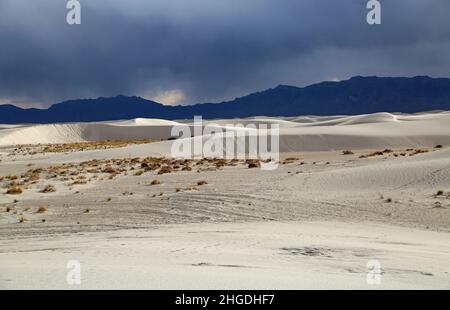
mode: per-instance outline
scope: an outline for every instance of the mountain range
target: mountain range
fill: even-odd
[[[38,109],[34,108],[24,109],[10,104],[0,105],[0,124],[37,123],[86,122],[139,118],[191,119],[196,115],[201,115],[204,119],[261,116],[337,115],[348,115],[365,114],[379,112],[399,112],[410,113],[437,110],[450,110],[450,78],[433,78],[426,76],[419,76],[410,78],[398,77],[365,77],[357,76],[344,81],[332,82],[328,81],[304,87],[298,87],[282,85],[260,92],[255,93],[226,102],[197,104],[186,106],[168,106],[139,97],[118,96],[109,98],[83,99],[66,101],[53,105],[47,109]]]

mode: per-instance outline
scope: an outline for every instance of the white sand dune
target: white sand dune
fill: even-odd
[[[10,129],[6,129],[0,130],[0,145],[40,144],[66,143],[101,140],[119,140],[142,139],[153,139],[157,140],[170,138],[173,124],[166,124],[161,120],[154,122],[129,121],[113,123],[85,123],[63,124],[38,125],[26,126]]]
[[[133,172],[110,179],[95,180],[85,185],[70,185],[70,181],[46,179],[34,184],[19,196],[0,193],[0,288],[19,288],[72,289],[65,280],[67,260],[79,260],[82,265],[82,288],[227,289],[296,289],[300,288],[379,289],[449,288],[450,176],[450,112],[411,115],[380,113],[369,115],[320,117],[306,116],[281,119],[266,117],[229,120],[207,121],[218,129],[231,125],[230,130],[244,130],[235,124],[267,123],[280,125],[280,149],[282,157],[298,157],[293,163],[280,164],[275,171],[249,169],[245,164],[217,169],[182,171],[159,175],[154,171],[135,176]],[[1,161],[0,176],[23,173],[31,168],[98,159],[171,156],[172,140],[112,149],[27,155],[8,155],[12,145],[23,143],[49,143],[112,139],[167,139],[173,126],[180,124],[193,128],[191,121],[135,120],[82,124],[30,125],[0,129]],[[430,147],[430,152],[408,156],[383,155],[365,158],[359,156],[375,150],[394,149],[396,154],[415,147]],[[367,285],[367,264],[371,260],[380,261],[382,273],[380,285]],[[40,190],[48,182],[57,187],[57,193],[43,194]],[[188,190],[201,179],[209,183],[194,190]],[[39,205],[49,205],[48,211],[42,214],[36,211]],[[207,140],[209,136],[196,136],[184,141]],[[153,178],[162,181],[157,187],[147,185]],[[354,150],[354,155],[342,155],[342,149]],[[18,213],[3,211],[9,206]],[[29,220],[18,224],[21,215]],[[445,191],[445,195],[436,195],[438,189]],[[433,148],[440,143],[444,148]]]
[[[306,117],[279,119],[273,118],[257,118],[205,121],[204,125],[217,125],[217,129],[226,128],[233,131],[246,130],[230,126],[243,125],[275,124],[280,126],[280,152],[317,151],[339,150],[346,149],[364,149],[386,147],[392,148],[401,147],[433,146],[437,144],[450,144],[450,113],[446,112],[436,113],[413,115],[395,115],[388,113],[380,113],[368,115],[331,117]],[[132,120],[103,123],[84,123],[22,126],[14,128],[0,129],[0,146],[22,144],[34,144],[61,143],[98,140],[110,140],[143,139],[166,140],[170,138],[173,126],[182,125],[188,125],[192,129],[194,124],[152,119],[136,119]],[[162,148],[160,153],[167,155],[171,142],[166,142],[170,145],[158,144]],[[158,146],[154,145],[151,150],[156,150]]]

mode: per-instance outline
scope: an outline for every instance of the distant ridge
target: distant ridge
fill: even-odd
[[[53,105],[47,109],[24,109],[11,105],[0,105],[0,124],[37,123],[87,122],[139,118],[161,118],[170,120],[179,119],[192,119],[196,114],[208,119],[219,118],[246,117],[259,115],[272,116],[325,115],[351,115],[381,112],[399,112],[410,113],[437,110],[450,110],[450,78],[432,78],[425,76],[419,76],[411,78],[395,77],[365,77],[357,76],[348,80],[336,82],[324,82],[301,88],[292,86],[280,85],[274,88],[244,96],[228,102],[199,104],[188,106],[167,106],[138,97],[119,96],[110,98],[84,99],[66,101]]]

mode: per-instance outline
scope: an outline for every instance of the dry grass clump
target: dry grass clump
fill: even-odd
[[[19,219],[19,223],[23,223],[29,220],[23,216],[22,215]]]
[[[285,159],[287,160],[285,161],[296,161],[300,159],[295,157],[290,157]]]
[[[216,168],[222,168],[222,167],[226,166],[227,162],[225,159],[218,159],[216,160],[215,160],[214,164]]]
[[[414,152],[409,155],[412,156],[419,154],[426,153],[430,152],[428,151],[430,150],[423,149],[416,149],[413,151]]]
[[[48,211],[48,207],[47,205],[43,205],[39,207],[37,211],[37,213],[44,213]]]
[[[352,155],[355,153],[350,150],[343,150],[342,153],[344,155]]]
[[[56,187],[52,185],[48,185],[46,186],[45,186],[43,190],[40,192],[45,193],[52,193],[57,191]]]
[[[162,166],[158,172],[158,175],[167,174],[173,172],[173,168],[170,166],[165,165],[167,166]]]
[[[439,144],[440,145],[436,145],[434,148],[438,149],[443,148],[443,146]]]
[[[72,185],[84,185],[88,183],[88,181],[86,180],[82,180],[78,179],[80,180],[75,180],[75,181],[70,184]]]
[[[198,186],[206,185],[209,183],[207,181],[203,180],[199,181],[197,183]]]
[[[450,198],[450,191],[448,192],[444,192],[446,191],[439,189],[441,190],[438,190],[434,196],[437,197],[439,197]]]
[[[6,194],[13,195],[23,194],[22,193],[23,191],[21,187],[16,185],[12,185],[14,186],[10,186],[7,190]]]
[[[381,151],[376,151],[365,155],[361,155],[360,158],[366,158],[370,157],[381,156],[385,154]]]
[[[145,172],[142,170],[137,171],[135,174],[134,172],[134,176],[140,176]]]
[[[255,168],[260,168],[261,166],[260,162],[252,162],[248,164],[248,168],[250,169]]]
[[[106,166],[102,171],[103,173],[116,174],[119,172],[114,168],[111,166]]]
[[[48,153],[46,152],[52,153],[67,152],[80,151],[101,149],[105,149],[125,147],[131,144],[145,144],[155,142],[154,140],[105,140],[103,141],[79,142],[75,143],[55,144],[47,145],[42,148],[41,152]]]
[[[185,188],[185,191],[195,191],[199,190],[195,187],[189,187]]]
[[[157,179],[153,180],[150,184],[152,186],[159,185],[162,183],[158,180]]]
[[[246,165],[247,163],[248,168],[257,168],[261,167],[261,164],[259,160],[255,159],[247,159],[245,162]]]
[[[293,163],[298,160],[300,159],[293,157],[288,157],[290,158],[286,158],[282,163],[283,164],[289,164]]]

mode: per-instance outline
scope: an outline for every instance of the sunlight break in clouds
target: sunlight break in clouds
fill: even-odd
[[[185,103],[186,97],[183,91],[175,89],[176,90],[170,90],[159,92],[155,95],[151,96],[151,100],[167,105],[177,105]]]

